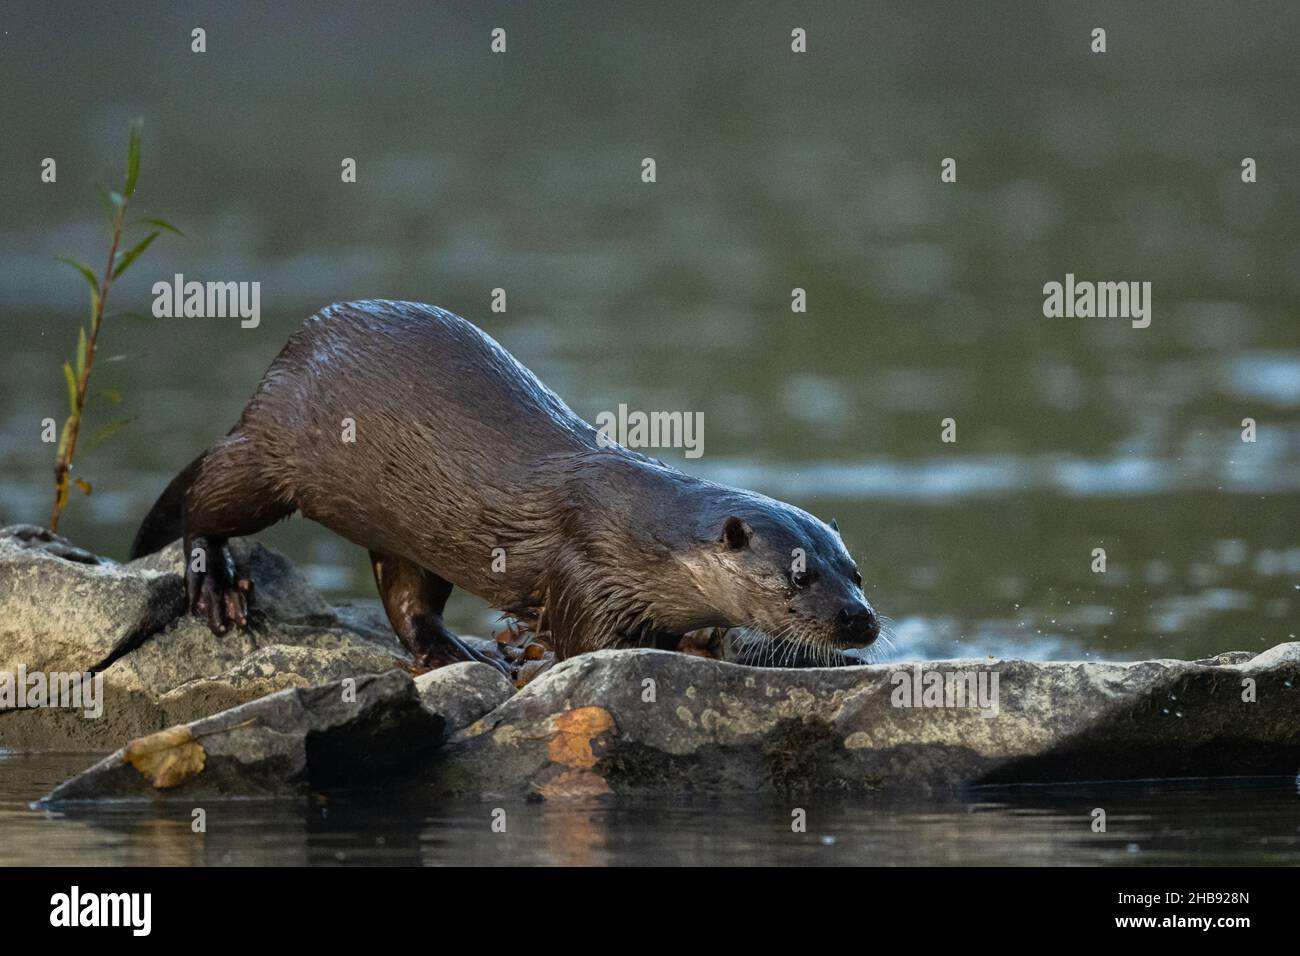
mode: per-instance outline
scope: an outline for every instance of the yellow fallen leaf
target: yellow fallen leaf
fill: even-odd
[[[131,741],[125,750],[125,759],[143,775],[149,778],[157,789],[173,788],[201,772],[205,763],[205,752],[188,727],[177,726]]]

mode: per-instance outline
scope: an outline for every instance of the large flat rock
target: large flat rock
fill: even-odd
[[[302,795],[313,789],[335,786],[375,787],[419,769],[423,758],[456,731],[504,702],[515,689],[496,669],[473,661],[431,671],[415,680],[400,671],[349,678],[313,687],[287,689],[127,744],[57,788],[39,802],[47,805],[98,800],[234,798]],[[153,760],[140,760],[142,750],[156,755]]]
[[[410,677],[398,671],[306,688],[286,690],[184,725],[175,743],[173,729],[165,741],[146,739],[124,747],[55,789],[42,802],[53,803],[99,799],[200,799],[304,794],[308,789],[333,785],[372,784],[391,773],[409,767],[412,759],[440,744],[445,728],[440,718],[424,707]],[[160,777],[154,768],[166,768],[165,759],[185,764],[171,779]],[[152,763],[127,759],[132,752],[143,749],[157,755]]]
[[[993,783],[1039,783],[1103,779],[1295,773],[1300,766],[1300,645],[1293,642],[1255,656],[1239,652],[1204,662],[1162,660],[1132,663],[995,661],[983,660],[778,671],[649,650],[601,651],[564,661],[457,735],[433,757],[432,786],[446,793],[556,796],[632,792],[930,789]],[[963,675],[989,689],[997,675],[996,707],[940,706],[899,706],[903,687],[915,688],[919,674]]]

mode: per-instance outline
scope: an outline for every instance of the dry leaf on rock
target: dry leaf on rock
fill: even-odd
[[[125,759],[143,775],[149,778],[155,787],[161,789],[175,787],[201,772],[205,763],[205,751],[187,726],[177,726],[131,741],[125,749]]]
[[[553,762],[570,768],[585,769],[593,767],[598,761],[592,747],[594,739],[617,728],[610,711],[598,706],[587,706],[568,711],[555,717],[552,722],[556,732],[549,741],[548,754]]]

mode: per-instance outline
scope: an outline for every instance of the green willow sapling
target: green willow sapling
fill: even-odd
[[[111,242],[102,278],[98,278],[90,268],[71,258],[58,260],[74,268],[84,277],[90,288],[91,320],[88,332],[85,326],[79,328],[75,362],[64,361],[63,372],[67,387],[70,410],[61,432],[57,449],[55,470],[55,498],[49,524],[51,530],[57,531],[59,520],[68,500],[69,480],[88,396],[89,381],[99,340],[107,296],[112,285],[149,247],[164,230],[183,236],[179,229],[162,219],[149,218],[126,224],[125,214],[138,182],[140,164],[142,122],[138,120],[130,124],[126,176],[120,193],[97,187],[109,221]],[[129,248],[121,248],[126,230],[140,225],[153,227],[144,238]],[[102,427],[93,439],[97,442],[126,425],[126,421],[118,421]],[[91,484],[78,477],[74,482],[86,495],[92,492]],[[109,401],[118,402],[121,396],[111,388],[100,392]]]

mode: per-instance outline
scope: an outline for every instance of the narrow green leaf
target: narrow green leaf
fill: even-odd
[[[61,433],[56,454],[56,460],[62,460],[68,442],[73,421],[73,416],[70,415],[65,421]]]
[[[86,280],[90,286],[93,292],[98,293],[98,281],[92,271],[86,266],[73,259],[66,257],[62,257],[57,260],[78,270]]]
[[[127,170],[125,184],[123,190],[123,195],[128,198],[133,194],[138,178],[140,161],[142,121],[136,120],[130,124]]]
[[[119,262],[113,271],[114,280],[123,273],[148,247],[161,233],[158,231],[154,231],[132,249],[122,254]]]
[[[75,369],[78,380],[79,380],[85,369],[87,354],[87,339],[84,327],[79,327],[79,336],[76,357],[76,364]]]
[[[77,380],[70,363],[65,361],[63,365],[63,369],[67,386],[70,406],[71,411],[75,414],[77,407]]]
[[[125,360],[130,356],[126,354],[115,354],[100,361],[107,363],[117,363]]]
[[[112,422],[98,429],[93,436],[91,442],[92,447],[97,446],[117,432],[124,428],[135,420],[135,417]]]
[[[160,218],[146,218],[137,220],[137,224],[141,223],[152,225],[171,232],[183,237],[187,238],[185,234],[178,228],[167,221]]]
[[[122,395],[117,389],[111,388],[103,388],[98,391],[97,394],[114,403],[120,403],[122,399]]]
[[[154,316],[136,311],[126,311],[119,313],[115,313],[116,316],[142,322],[150,322],[154,321]]]
[[[91,317],[98,311],[100,294],[98,282],[94,274],[89,268],[73,259],[62,257],[57,260],[76,269],[86,280],[90,287],[91,293]]]

